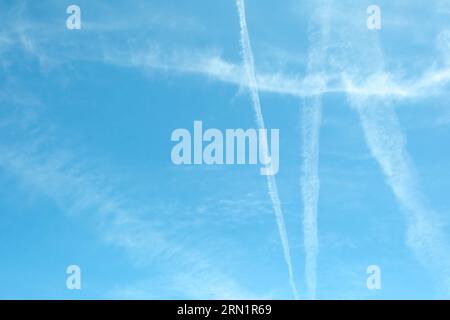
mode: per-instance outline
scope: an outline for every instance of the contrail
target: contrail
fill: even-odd
[[[135,266],[140,268],[157,263],[172,266],[160,275],[164,282],[164,287],[145,289],[134,298],[148,298],[147,293],[151,298],[172,297],[180,294],[187,299],[262,299],[262,297],[246,290],[223,270],[216,267],[212,261],[201,252],[184,244],[184,237],[176,238],[161,226],[157,218],[143,218],[154,216],[160,210],[172,207],[168,202],[162,207],[133,200],[115,181],[121,174],[113,174],[114,181],[102,171],[99,159],[89,159],[73,150],[73,145],[70,149],[53,139],[54,134],[52,125],[33,111],[32,116],[27,116],[32,108],[12,108],[12,116],[2,115],[7,121],[0,124],[0,170],[18,179],[23,186],[53,201],[62,212],[68,212],[75,216],[83,216],[84,223],[93,223],[92,228],[99,241],[106,245],[115,247],[125,251]],[[120,298],[124,298],[125,292],[120,292]],[[50,148],[49,141],[53,144]]]
[[[388,184],[396,197],[405,214],[407,229],[407,245],[414,253],[419,262],[435,276],[440,276],[440,283],[446,294],[450,294],[450,249],[439,217],[425,203],[416,178],[415,170],[406,148],[406,140],[402,132],[396,115],[392,105],[380,99],[376,100],[359,97],[350,97],[351,104],[357,110],[364,131],[366,142],[371,153],[380,166]]]
[[[237,0],[237,4],[240,20],[241,42],[243,53],[244,64],[249,84],[250,91],[257,124],[260,129],[265,129],[264,121],[261,109],[258,87],[254,67],[254,60],[249,37],[246,21],[245,7],[244,0]],[[289,282],[295,299],[299,298],[298,292],[295,284],[292,265],[290,250],[285,223],[277,188],[276,178],[272,175],[266,175],[269,192],[275,214],[278,228],[283,248],[284,256],[288,268]]]
[[[316,294],[316,273],[318,250],[318,241],[317,210],[320,184],[318,173],[319,151],[319,137],[321,122],[321,102],[319,97],[304,99],[302,114],[302,130],[303,150],[302,154],[303,162],[302,168],[301,189],[304,209],[303,218],[303,224],[305,259],[305,275],[308,294],[311,299],[314,299]]]
[[[305,277],[309,299],[315,299],[316,295],[317,279],[317,259],[319,252],[318,227],[318,205],[320,185],[320,181],[318,172],[319,164],[319,142],[322,112],[321,109],[321,94],[310,97],[303,98],[302,115],[302,163],[301,190],[303,202],[303,225],[305,260]],[[313,76],[323,70],[323,65],[326,61],[326,44],[328,40],[329,26],[328,11],[330,4],[323,0],[319,7],[315,9],[314,20],[320,21],[320,25],[316,27],[313,22],[310,24],[309,37],[312,45],[309,51],[308,62],[308,73],[313,75],[310,79],[321,79]],[[319,87],[324,86],[320,82],[316,85]]]
[[[351,107],[355,109],[359,116],[367,145],[372,155],[379,165],[405,216],[407,231],[407,245],[412,251],[420,263],[438,280],[446,295],[450,295],[450,250],[441,219],[433,210],[428,207],[420,188],[413,163],[407,150],[406,141],[393,106],[389,98],[376,97],[348,92],[347,97]],[[353,29],[344,33],[341,29],[341,34],[346,34],[346,39],[332,38],[348,45],[342,47],[338,57],[333,61],[341,61],[336,66],[345,72],[344,81],[348,83],[356,82],[372,74],[383,73],[385,68],[383,53],[380,47],[378,38],[375,33],[370,37],[365,34],[361,35]],[[350,75],[350,79],[346,78]]]

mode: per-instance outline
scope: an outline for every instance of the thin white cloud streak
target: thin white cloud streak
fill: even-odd
[[[171,50],[154,50],[159,47],[156,42],[149,49],[146,45],[148,38],[139,46],[126,50],[109,39],[109,33],[103,38],[99,40],[96,33],[87,33],[87,37],[91,36],[96,46],[74,47],[77,42],[69,42],[54,41],[55,37],[61,36],[53,26],[30,20],[22,19],[23,4],[16,8],[17,17],[8,22],[8,30],[0,33],[0,53],[4,61],[0,63],[5,64],[18,55],[14,54],[4,58],[5,53],[12,53],[19,48],[33,58],[38,60],[43,66],[64,66],[71,62],[82,61],[99,61],[119,66],[152,69],[170,72],[190,73],[206,76],[216,80],[237,85],[248,86],[242,79],[246,72],[241,65],[225,60],[216,52],[208,52],[208,48],[201,50],[192,50],[176,47]],[[356,95],[387,96],[402,99],[412,99],[447,93],[450,82],[450,64],[434,67],[427,70],[422,70],[422,75],[408,78],[403,75],[386,72],[376,73],[357,79],[353,79],[354,74],[344,72],[327,72],[297,76],[270,70],[268,72],[255,74],[260,92],[264,92],[288,95],[301,98],[330,93],[346,93]],[[108,21],[104,21],[104,28],[127,30],[127,25],[120,23],[113,24]],[[190,21],[195,24],[194,20],[190,18],[176,17],[184,21]],[[161,22],[161,16],[153,16],[152,21]],[[136,28],[142,20],[139,13]]]
[[[303,98],[302,115],[302,175],[300,180],[303,205],[303,225],[305,260],[305,276],[308,295],[310,299],[316,299],[317,283],[317,260],[319,253],[318,224],[318,205],[320,188],[319,169],[319,156],[320,132],[322,113],[321,95],[315,95],[315,96]],[[307,69],[309,73],[320,73],[323,65],[326,59],[326,47],[329,30],[328,11],[330,4],[325,1],[324,3],[320,2],[314,10],[312,17],[312,21],[319,21],[318,27],[312,22],[309,28],[310,48],[309,52]]]
[[[358,112],[364,132],[366,141],[371,153],[381,167],[387,182],[405,213],[407,226],[407,243],[423,266],[427,268],[433,275],[437,275],[446,294],[450,294],[450,249],[440,219],[435,212],[426,205],[418,185],[414,167],[407,151],[405,138],[392,105],[382,100],[372,100],[367,97],[361,97],[349,96],[352,105]]]
[[[446,94],[446,89],[450,84],[450,66],[443,66],[439,68],[431,68],[418,77],[408,78],[387,72],[374,73],[360,79],[354,79],[354,74],[345,72],[330,72],[310,73],[305,76],[288,75],[278,72],[255,73],[259,91],[269,93],[281,94],[301,98],[333,93],[340,93],[367,96],[378,96],[393,97],[399,99],[419,99],[433,95]],[[216,52],[208,52],[184,51],[180,50],[173,54],[169,53],[161,54],[159,49],[150,48],[142,51],[126,52],[115,52],[109,49],[104,52],[102,61],[111,64],[139,69],[202,75],[217,81],[233,84],[245,87],[249,87],[248,83],[242,81],[246,73],[245,68],[234,63],[225,60]]]
[[[318,227],[318,203],[320,186],[320,182],[318,173],[319,161],[319,141],[321,121],[321,104],[320,97],[305,98],[303,103],[302,112],[302,157],[303,161],[302,165],[301,188],[303,203],[303,226],[305,259],[305,275],[308,294],[311,299],[315,299],[316,295],[317,279],[316,275],[317,271],[317,259],[319,252]]]
[[[0,130],[3,134],[0,143],[0,167],[8,173],[16,177],[26,186],[39,194],[43,194],[51,199],[63,210],[73,215],[83,215],[83,219],[92,221],[100,239],[106,243],[122,249],[130,256],[137,267],[144,268],[155,263],[171,266],[171,271],[164,275],[170,287],[162,288],[158,298],[178,297],[192,299],[256,299],[261,298],[243,288],[238,283],[212,264],[203,254],[174,239],[154,221],[142,217],[160,208],[148,208],[141,204],[137,207],[123,193],[118,191],[113,181],[101,173],[100,166],[93,161],[80,160],[72,151],[59,147],[55,149],[47,146],[56,144],[47,130],[50,126],[42,123],[41,119],[35,117],[30,120],[24,120],[22,113],[10,117],[9,121],[1,123]],[[11,134],[15,139],[7,139]]]
[[[245,69],[250,91],[257,124],[260,129],[265,129],[264,119],[262,114],[257,80],[255,75],[254,64],[254,60],[249,37],[246,20],[245,5],[244,0],[237,0],[236,3],[238,10],[240,23],[241,43]],[[291,255],[285,223],[277,188],[276,178],[272,175],[266,176],[269,193],[271,199],[282,244],[284,256],[288,269],[289,282],[295,299],[299,298],[298,292],[295,283],[293,271]]]
[[[440,217],[431,209],[427,205],[420,188],[413,163],[407,151],[406,139],[403,133],[391,100],[382,96],[374,97],[366,93],[357,93],[352,90],[347,90],[347,97],[351,107],[355,109],[359,116],[367,145],[372,155],[379,165],[385,177],[387,183],[392,190],[405,215],[407,230],[407,244],[419,261],[438,281],[442,293],[450,295],[450,248],[448,244]],[[384,57],[377,37],[367,38],[367,36],[359,35],[356,31],[340,30],[346,39],[335,38],[336,41],[344,41],[349,44],[339,53],[340,63],[334,65],[343,70],[348,70],[343,78],[345,82],[350,84],[363,77],[372,74],[385,75],[384,68]],[[448,72],[432,72],[414,85],[417,88],[432,87],[448,77]],[[374,81],[374,87],[380,82]],[[347,57],[352,57],[350,61]]]
[[[131,67],[139,69],[154,70],[202,75],[219,81],[246,87],[248,83],[242,81],[246,73],[245,67],[223,59],[219,53],[207,49],[201,50],[191,50],[184,48],[175,48],[171,50],[161,50],[157,44],[149,47],[143,45],[125,50],[109,42],[107,38],[103,40],[95,46],[85,46],[81,49],[74,50],[73,43],[62,43],[58,46],[49,45],[57,34],[50,28],[42,33],[35,33],[36,28],[42,31],[42,26],[36,25],[30,22],[11,25],[11,31],[0,34],[0,52],[2,56],[20,48],[32,58],[37,59],[43,67],[62,66],[74,61],[98,61],[124,67]],[[330,93],[347,93],[357,95],[388,96],[403,99],[414,99],[434,95],[445,94],[450,84],[450,64],[437,67],[433,67],[428,70],[424,70],[421,76],[408,78],[402,75],[386,72],[375,73],[359,79],[353,79],[354,74],[344,72],[333,72],[311,73],[305,76],[299,76],[273,71],[255,74],[258,85],[259,91],[293,96],[301,98]],[[2,63],[10,62],[15,55],[9,55]]]
[[[76,160],[64,161],[65,155],[23,154],[2,150],[3,155],[0,160],[0,166],[19,177],[24,181],[49,196],[64,210],[74,213],[93,211],[98,214],[93,218],[98,221],[101,240],[125,250],[132,258],[138,266],[144,267],[156,261],[161,264],[167,264],[176,265],[179,270],[166,275],[171,286],[160,292],[158,297],[170,297],[175,295],[183,298],[196,299],[234,299],[238,297],[242,299],[257,298],[257,296],[248,292],[242,288],[237,283],[215,267],[201,254],[169,239],[161,229],[156,227],[152,222],[143,220],[132,213],[136,211],[121,204],[122,200],[111,195],[109,190],[91,184],[91,181],[98,181],[99,177],[89,174],[89,169],[85,168],[69,169]]]

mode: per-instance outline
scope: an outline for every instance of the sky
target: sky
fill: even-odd
[[[44,1],[0,0],[0,299],[450,299],[450,99],[450,2],[442,0],[415,1],[286,0],[188,1]],[[279,129],[279,171],[273,176],[260,175],[260,165],[175,165],[171,159],[171,133],[180,127],[193,131],[194,121],[202,121],[204,129]],[[68,290],[66,268],[75,264],[81,269],[81,290]],[[67,29],[67,6],[75,4],[81,9],[81,29]],[[367,28],[368,6],[377,5],[382,13],[380,30]],[[379,266],[381,287],[374,290],[367,287],[368,266]]]

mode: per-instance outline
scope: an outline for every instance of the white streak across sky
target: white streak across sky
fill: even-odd
[[[302,115],[302,156],[303,162],[302,167],[301,186],[301,190],[303,202],[303,226],[305,257],[305,275],[308,294],[309,298],[313,299],[316,297],[317,277],[317,259],[319,252],[318,227],[318,206],[320,185],[319,172],[319,144],[321,121],[322,115],[321,94],[303,98]],[[327,9],[330,4],[322,3],[328,1],[321,1],[314,10],[312,21],[319,21],[318,27],[312,22],[309,30],[310,44],[311,45],[308,58],[308,73],[314,74],[315,73],[320,74],[321,68],[326,58],[326,43],[328,36],[328,24]]]
[[[245,5],[244,0],[237,0],[237,5],[239,13],[241,33],[241,42],[243,53],[244,64],[249,85],[250,92],[257,123],[259,129],[265,129],[264,119],[262,114],[259,94],[257,81],[254,68],[254,60],[249,37],[246,20]],[[283,248],[284,256],[288,269],[289,281],[294,297],[298,299],[298,292],[294,280],[290,249],[288,239],[284,218],[278,193],[276,180],[273,175],[267,175],[267,183],[271,200],[275,214],[278,228]]]
[[[385,177],[386,182],[391,189],[405,215],[407,238],[406,243],[423,267],[425,267],[436,280],[440,288],[446,295],[450,295],[450,250],[443,226],[443,222],[437,213],[427,205],[415,172],[415,167],[407,149],[406,140],[392,102],[388,97],[374,97],[367,94],[357,94],[351,90],[347,90],[347,96],[350,106],[358,113],[367,145],[372,155],[379,165]],[[346,43],[346,46],[341,46],[338,58],[333,61],[340,61],[332,66],[342,70],[343,83],[356,83],[356,79],[367,78],[373,74],[385,74],[385,64],[383,51],[380,45],[378,36],[375,32],[369,36],[365,32],[341,27],[332,40],[337,42]],[[377,86],[378,82],[376,80],[372,86]],[[340,38],[337,34],[343,35],[345,39]]]

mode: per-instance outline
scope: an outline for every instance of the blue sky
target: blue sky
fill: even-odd
[[[449,298],[450,290],[450,169],[449,160],[450,4],[446,1],[304,1],[246,0],[244,17],[234,1],[70,1],[0,1],[0,298],[103,299],[198,299],[243,298],[294,299],[293,283],[300,298],[337,299]],[[171,132],[178,128],[192,129],[195,120],[201,120],[206,128],[256,128],[254,95],[258,96],[266,128],[280,129],[280,172],[271,180],[259,174],[259,166],[175,166],[171,160]],[[82,290],[66,289],[66,266],[78,264],[82,271]],[[67,7],[73,3],[81,7],[81,30],[66,29]],[[366,8],[373,3],[381,8],[381,30],[368,30]],[[368,265],[381,267],[382,290],[367,290]],[[271,197],[267,188],[277,184],[279,203]],[[282,240],[284,225],[288,243]],[[240,29],[244,18],[248,29]],[[277,214],[285,221],[277,224]]]

